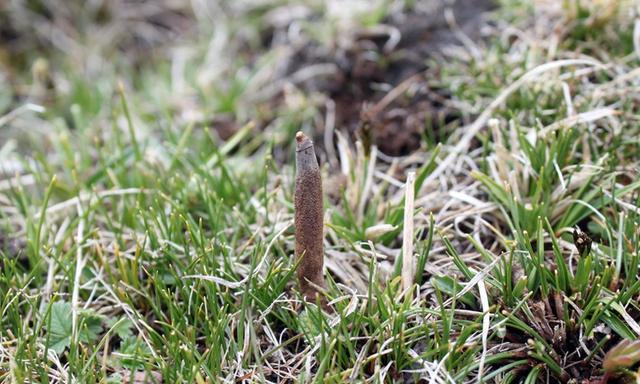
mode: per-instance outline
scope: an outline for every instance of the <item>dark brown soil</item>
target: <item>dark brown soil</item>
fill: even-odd
[[[445,19],[445,1],[432,1],[427,6],[429,10],[413,9],[404,13],[393,14],[383,23],[395,27],[402,37],[393,49],[385,51],[389,36],[364,31],[356,37],[352,46],[346,49],[336,49],[330,52],[318,46],[310,45],[299,51],[290,62],[285,72],[287,76],[307,66],[320,63],[334,63],[339,69],[339,73],[329,78],[316,78],[300,85],[306,92],[322,92],[336,103],[336,130],[346,130],[366,142],[375,143],[384,154],[397,156],[409,154],[420,146],[422,136],[427,136],[433,141],[443,141],[448,133],[441,131],[443,126],[461,120],[463,113],[447,106],[446,100],[450,98],[448,91],[438,87],[438,68],[429,68],[429,59],[442,54],[444,47],[461,44]],[[467,1],[459,0],[453,2],[450,7],[457,23],[467,36],[476,41],[480,40],[480,27],[483,21],[481,15],[495,7],[491,0]],[[411,84],[389,104],[381,108],[375,105],[393,89],[409,78]],[[317,140],[323,136],[319,130]]]

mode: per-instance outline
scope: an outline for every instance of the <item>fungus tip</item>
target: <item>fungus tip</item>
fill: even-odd
[[[305,135],[302,131],[298,131],[296,134],[296,151],[298,151],[299,152],[313,147],[313,143],[309,137]]]

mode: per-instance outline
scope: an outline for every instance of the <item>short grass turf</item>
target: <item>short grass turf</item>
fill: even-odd
[[[7,44],[0,47],[1,80],[8,85],[0,88],[0,309],[0,381],[9,383],[110,382],[411,382],[582,383],[634,381],[640,356],[639,336],[640,158],[640,11],[633,1],[502,1],[484,21],[479,39],[470,39],[450,19],[455,41],[430,58],[414,83],[373,85],[384,94],[397,93],[386,107],[404,113],[400,100],[424,89],[446,90],[442,103],[458,117],[424,125],[415,149],[397,158],[380,151],[365,129],[353,135],[335,122],[336,104],[310,84],[335,69],[312,62],[292,75],[280,66],[305,48],[333,56],[362,42],[364,36],[394,35],[383,23],[395,14],[428,12],[428,2],[380,2],[363,6],[318,2],[158,3],[154,6],[120,2],[97,4],[31,2],[0,5],[0,17],[10,21],[0,31]],[[330,312],[303,301],[295,283],[293,210],[294,134],[300,129],[317,139],[325,182],[325,265]],[[405,180],[408,172],[416,172],[413,202],[405,199]],[[366,56],[382,67],[394,58],[379,54],[378,46]],[[403,280],[403,257],[411,256],[416,273]],[[402,225],[412,218],[414,233],[405,239]],[[414,245],[412,255],[401,255],[408,240]],[[413,218],[404,217],[407,203]]]

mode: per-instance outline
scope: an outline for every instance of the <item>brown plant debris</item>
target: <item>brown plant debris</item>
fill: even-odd
[[[586,233],[576,226],[573,232],[573,237],[574,243],[580,255],[580,256],[584,257],[588,255],[591,249],[592,240]]]

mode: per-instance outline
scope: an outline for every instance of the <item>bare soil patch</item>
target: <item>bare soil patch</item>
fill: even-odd
[[[328,77],[315,77],[300,84],[306,92],[321,92],[335,103],[335,123],[337,129],[343,129],[369,142],[375,143],[384,154],[395,156],[405,155],[417,149],[425,135],[436,141],[447,139],[442,127],[460,120],[464,115],[448,103],[451,96],[447,90],[438,86],[439,68],[433,68],[434,58],[443,58],[452,46],[462,46],[462,40],[481,41],[481,26],[484,21],[482,15],[496,7],[491,0],[476,1],[456,1],[449,5],[444,2],[433,2],[422,9],[413,9],[407,12],[392,13],[384,22],[386,29],[363,29],[357,33],[350,47],[328,51],[317,45],[310,45],[299,51],[292,57],[285,73],[289,76],[311,65],[322,63],[333,63],[339,69],[335,75]],[[323,132],[318,131],[318,140]]]

